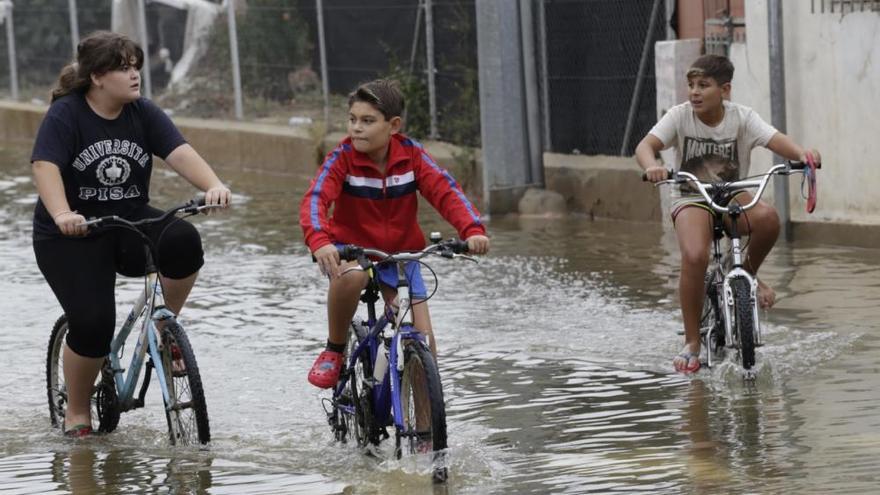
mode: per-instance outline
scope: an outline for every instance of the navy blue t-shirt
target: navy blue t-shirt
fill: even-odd
[[[151,101],[141,98],[124,106],[120,115],[112,120],[103,119],[90,108],[83,93],[72,93],[58,99],[52,103],[39,129],[30,161],[47,161],[59,166],[64,185],[66,197],[71,209],[86,217],[109,215],[125,216],[149,201],[149,186],[154,154],[164,159],[185,141],[168,116]],[[41,200],[37,201],[34,217],[34,239],[38,240],[56,237],[62,235]]]

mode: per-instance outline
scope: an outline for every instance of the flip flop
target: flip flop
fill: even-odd
[[[91,425],[85,424],[78,424],[63,430],[63,435],[68,438],[81,438],[86,437],[92,434],[92,429]]]
[[[701,368],[700,358],[699,360],[700,354],[688,351],[683,351],[676,356],[676,358],[682,358],[685,362],[685,366],[675,366],[675,357],[673,364],[676,370],[676,371],[687,374],[696,372]],[[692,359],[695,364],[691,365]]]

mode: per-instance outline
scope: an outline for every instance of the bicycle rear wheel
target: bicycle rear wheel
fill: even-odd
[[[371,391],[367,386],[367,379],[373,375],[371,363],[368,357],[369,350],[365,350],[358,358],[352,368],[347,370],[349,376],[344,389],[337,399],[335,415],[336,421],[333,426],[337,441],[345,442],[350,434],[360,448],[372,444],[379,444],[379,439],[373,419],[372,395]],[[361,320],[355,320],[350,324],[349,340],[344,362],[348,365],[351,353],[356,349],[360,341],[365,338],[369,330]]]
[[[714,360],[722,358],[725,342],[723,317],[719,291],[721,275],[716,271],[709,271],[704,278],[705,289],[700,331],[703,347],[706,351],[707,365],[711,367]]]
[[[434,482],[441,482],[446,480],[446,467],[442,466],[443,452],[447,447],[447,433],[445,407],[440,376],[432,354],[424,342],[411,341],[404,348],[404,366],[401,376],[400,393],[403,415],[401,419],[403,430],[396,433],[396,454],[399,459],[404,452],[408,454],[422,454],[434,451]]]
[[[184,329],[175,321],[170,321],[164,328],[162,332],[163,351],[161,353],[163,369],[170,399],[165,402],[166,419],[168,424],[170,441],[173,445],[185,445],[206,444],[210,441],[210,430],[206,403],[198,366],[190,343]]]
[[[751,286],[749,281],[743,277],[739,277],[731,280],[731,285],[734,301],[735,328],[739,338],[740,352],[743,368],[747,370],[751,369],[755,363],[755,323],[753,313],[753,307],[755,303],[751,296]]]
[[[68,401],[67,390],[63,371],[64,367],[63,350],[66,337],[69,329],[66,316],[62,315],[56,322],[51,333],[48,346],[46,374],[47,378],[47,395],[51,422],[53,426],[63,429],[66,410]],[[114,431],[118,425],[120,417],[120,408],[109,360],[105,359],[101,371],[97,377],[93,389],[91,400],[91,416],[93,423],[96,418],[98,422],[97,431],[108,433]]]

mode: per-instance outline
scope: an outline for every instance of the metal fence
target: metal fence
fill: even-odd
[[[666,39],[664,2],[604,0],[545,0],[543,13],[546,42],[546,71],[543,78],[545,90],[545,148],[562,153],[605,154],[628,154],[656,121],[656,87],[654,75],[653,51],[654,41]],[[628,121],[630,125],[628,142],[624,143]],[[635,102],[634,112],[629,111]]]
[[[144,90],[161,106],[176,115],[212,118],[233,118],[295,125],[326,122],[329,130],[344,130],[346,116],[345,97],[358,83],[378,77],[394,77],[401,81],[407,97],[406,131],[418,138],[434,138],[469,145],[480,145],[475,0],[240,0],[233,3],[203,0],[1,0],[13,4],[15,57],[10,60],[8,38],[0,35],[0,97],[12,98],[12,80],[18,81],[18,100],[46,102],[60,69],[72,60],[77,38],[99,29],[111,29],[128,34],[145,48]],[[533,0],[536,10],[536,70],[540,71],[545,149],[565,153],[606,154],[628,153],[655,121],[653,42],[665,38],[663,1],[578,0]]]

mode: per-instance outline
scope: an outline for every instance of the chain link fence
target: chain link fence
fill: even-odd
[[[666,38],[663,7],[655,12],[651,1],[627,2],[615,0],[544,0],[543,4],[546,36],[546,72],[543,78],[547,100],[545,104],[550,130],[545,129],[545,149],[556,152],[579,154],[631,154],[639,140],[647,133],[656,121],[656,91],[653,47],[655,42]],[[634,95],[646,37],[652,31],[640,91]],[[631,137],[621,153],[631,104],[634,96],[638,99],[630,132]]]
[[[480,146],[480,123],[475,0],[237,0],[231,6],[220,0],[15,0],[13,12],[19,100],[47,102],[61,67],[72,61],[77,32],[82,36],[99,29],[111,29],[128,34],[145,48],[148,60],[144,72],[144,91],[166,110],[178,116],[233,119],[296,125],[316,124],[331,132],[344,130],[347,113],[345,97],[359,83],[383,76],[400,79],[408,101],[405,131],[419,139],[434,138],[471,146]],[[540,11],[535,32],[543,38],[535,66],[540,73],[545,149],[563,153],[608,154],[628,153],[655,122],[653,42],[665,38],[664,13],[652,9],[653,1],[625,2],[614,0],[533,0]],[[6,37],[0,35],[0,97],[11,98],[11,65]],[[632,138],[622,146],[628,127]],[[322,67],[321,43],[327,64]],[[234,9],[235,15],[231,22],[227,14]],[[643,53],[650,32],[648,51]]]

